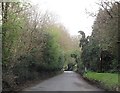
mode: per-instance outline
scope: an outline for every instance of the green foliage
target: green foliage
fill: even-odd
[[[58,38],[56,34],[56,32],[49,32],[49,34],[47,36],[47,40],[45,49],[44,56],[43,56],[45,61],[48,65],[47,66],[49,70],[50,68],[53,69],[62,69],[61,67],[61,63],[62,65],[64,61],[63,62],[64,58],[62,55],[63,55],[62,52],[62,51],[58,42]]]
[[[40,77],[41,79],[41,73],[51,73],[55,72],[62,71],[64,64],[65,60],[64,55],[64,49],[60,41],[64,40],[60,37],[62,36],[61,31],[62,31],[66,33],[65,29],[62,28],[62,25],[60,28],[57,23],[56,25],[52,19],[52,15],[50,18],[50,13],[46,14],[38,15],[39,13],[30,7],[29,4],[17,3],[12,2],[6,4],[6,2],[5,1],[4,6],[4,7],[8,4],[7,9],[2,12],[4,12],[3,14],[7,13],[6,14],[4,18],[2,27],[3,43],[2,41],[3,47],[3,58],[2,62],[3,68],[3,86],[4,90],[8,88],[9,89],[15,89],[17,85],[22,84],[29,80],[33,80]],[[12,80],[12,81],[9,80],[13,79]]]
[[[119,4],[113,3],[110,9],[109,8],[107,13],[106,10],[102,9],[100,9],[94,22],[93,27],[92,35],[87,37],[85,37],[85,33],[83,31],[79,31],[79,32],[82,36],[82,38],[80,40],[80,46],[82,49],[81,56],[81,60],[83,67],[84,70],[85,68],[85,67],[89,70],[101,72],[113,72],[118,71],[118,64],[116,60],[118,60],[118,45],[116,41],[118,40],[118,23],[117,21],[119,20],[117,16],[119,15],[118,8],[117,9],[118,5]],[[108,12],[113,16],[111,19],[110,15],[108,13]]]
[[[14,14],[14,11],[11,11],[11,9],[7,11],[6,10],[7,14],[7,21],[5,22],[3,21],[2,27],[2,31],[3,37],[2,35],[3,45],[3,49],[2,47],[3,51],[3,62],[2,62],[4,66],[4,62],[5,64],[9,63],[9,59],[11,59],[11,56],[15,56],[13,54],[14,50],[13,49],[15,48],[17,40],[19,39],[19,34],[20,34],[22,30],[21,27],[22,27],[26,24],[24,24],[24,20],[22,16],[18,16],[15,12]],[[11,7],[13,3],[10,3]],[[2,11],[4,12],[6,11]],[[19,7],[19,4],[18,5]]]

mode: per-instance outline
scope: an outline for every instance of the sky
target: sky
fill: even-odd
[[[36,3],[41,10],[46,10],[52,12],[52,14],[54,14],[58,16],[58,21],[64,25],[70,34],[71,35],[78,35],[78,31],[84,31],[87,36],[90,35],[91,35],[92,30],[92,26],[95,19],[95,17],[88,16],[90,15],[86,13],[86,10],[90,12],[94,12],[93,13],[97,12],[99,8],[97,4],[95,3],[99,1],[97,0],[29,0],[31,1],[33,5],[36,5]]]

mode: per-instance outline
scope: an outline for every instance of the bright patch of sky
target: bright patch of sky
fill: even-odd
[[[53,13],[54,14],[59,16],[58,19],[60,22],[61,23],[67,28],[69,33],[72,35],[78,35],[78,31],[83,31],[87,34],[85,35],[91,35],[92,30],[92,26],[95,19],[94,17],[90,17],[86,12],[85,10],[87,9],[87,11],[92,12],[97,12],[99,8],[97,4],[95,3],[99,1],[97,0],[30,0],[34,5],[38,4],[38,7],[43,10],[47,10]]]

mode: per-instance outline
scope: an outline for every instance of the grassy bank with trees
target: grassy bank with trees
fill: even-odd
[[[120,11],[119,13],[120,7],[120,3],[118,2],[104,1],[104,0],[97,4],[101,7],[100,8],[96,16],[95,15],[95,20],[93,25],[92,28],[92,33],[90,36],[86,36],[84,32],[85,31],[79,31],[80,35],[82,36],[80,40],[80,44],[79,45],[81,49],[81,51],[78,56],[78,54],[77,53],[78,67],[78,72],[82,75],[91,80],[93,80],[93,79],[104,83],[103,84],[102,86],[107,86],[108,90],[115,90],[120,91],[120,86],[118,85],[119,81],[119,70],[120,65],[119,63],[120,59],[120,55],[119,48],[120,50],[120,45],[119,41],[120,41],[119,35],[120,37],[119,25],[118,23],[120,19],[119,14],[120,16]],[[84,73],[88,72],[87,73],[87,74]]]

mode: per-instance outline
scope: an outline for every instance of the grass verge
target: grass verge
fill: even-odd
[[[119,75],[114,73],[103,73],[91,72],[87,72],[86,74],[85,72],[83,76],[85,76],[83,77],[89,79],[90,81],[97,82],[97,84],[98,84],[104,88],[104,89],[112,91],[120,91],[120,84],[119,79]]]

